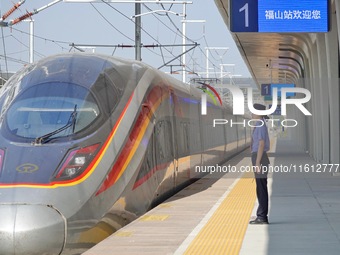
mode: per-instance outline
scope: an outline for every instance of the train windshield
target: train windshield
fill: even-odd
[[[84,129],[99,117],[100,111],[95,99],[89,90],[81,86],[68,83],[63,83],[51,82],[33,86],[21,93],[13,102],[7,111],[6,118],[7,126],[12,134],[20,137],[36,139],[47,135],[49,139],[68,136],[78,132]]]

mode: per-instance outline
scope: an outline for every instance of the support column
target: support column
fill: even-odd
[[[306,132],[306,146],[305,150],[311,155],[313,151],[315,141],[314,140],[313,134],[314,130],[313,123],[313,116],[304,116],[305,118],[305,127],[307,131]],[[305,77],[302,82],[307,90],[312,91],[311,76],[312,78],[312,66],[310,56],[310,52],[306,53],[308,57],[306,57],[305,62]],[[313,104],[312,100],[306,103],[307,110],[308,108],[313,115]]]
[[[322,159],[322,134],[321,111],[321,105],[322,103],[319,96],[321,93],[319,82],[319,61],[317,52],[318,52],[317,46],[316,42],[314,42],[311,49],[312,61],[313,75],[311,79],[311,85],[312,91],[311,89],[312,99],[312,107],[313,121],[312,119],[313,127],[313,138],[314,142],[313,151],[313,158],[319,163]]]
[[[317,50],[319,65],[319,79],[316,81],[320,84],[316,84],[319,88],[320,94],[317,95],[321,103],[320,108],[321,106],[321,114],[319,120],[319,124],[317,125],[322,125],[321,135],[322,139],[320,144],[322,152],[322,157],[321,159],[323,163],[329,163],[330,159],[330,120],[329,115],[330,111],[329,102],[329,95],[328,93],[330,85],[329,84],[328,72],[327,49],[326,51],[325,34],[317,34]]]

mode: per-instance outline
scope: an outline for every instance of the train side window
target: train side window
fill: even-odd
[[[189,132],[190,125],[191,124],[187,123],[185,125],[185,136],[186,148],[185,146],[188,155],[189,153],[190,155],[190,148],[189,144],[190,138],[190,130]]]
[[[105,67],[103,68],[103,72],[98,76],[91,89],[96,94],[100,101],[104,111],[108,114],[111,114],[115,108],[124,92],[126,85],[122,76],[120,72],[124,71],[125,72],[129,72],[122,67],[121,67],[119,72],[113,67],[111,63],[107,62]]]
[[[131,71],[130,69],[126,70],[128,68],[121,67],[119,71],[119,72],[114,68],[110,67],[105,70],[106,78],[112,85],[118,93],[118,95],[122,95],[126,86],[126,84],[123,79],[121,74],[122,72],[126,74],[124,75],[127,76],[126,73],[131,73]]]
[[[179,142],[180,146],[179,147],[179,155],[182,156],[187,156],[189,153],[189,147],[188,143],[189,135],[188,124],[184,122],[183,122],[179,125],[181,125],[181,136]]]
[[[94,84],[93,85],[91,89],[97,96],[99,101],[100,101],[104,111],[108,114],[110,114],[113,110],[117,104],[119,100],[120,94],[118,91],[113,85],[109,78],[105,73],[101,73]]]
[[[189,134],[189,140],[190,152],[191,154],[196,153],[201,151],[201,149],[200,126],[198,122],[194,123],[190,123],[189,126],[190,127]]]
[[[163,163],[167,162],[173,158],[172,140],[171,125],[169,121],[163,120],[157,123],[155,127],[155,131],[156,139],[155,138],[156,151],[155,149],[157,165]]]
[[[147,146],[145,155],[140,169],[136,180],[139,180],[146,176],[150,173],[155,170],[154,167],[155,167],[154,158],[154,145],[153,147],[154,141],[154,137],[155,136],[151,135],[148,146]]]

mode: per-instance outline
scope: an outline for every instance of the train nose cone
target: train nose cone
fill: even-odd
[[[63,249],[65,241],[65,228],[66,224],[64,218],[58,211],[51,207],[44,205],[36,205],[10,204],[6,205],[2,204],[0,207],[0,254],[4,254],[9,255],[13,254],[17,255],[50,254],[60,254]]]

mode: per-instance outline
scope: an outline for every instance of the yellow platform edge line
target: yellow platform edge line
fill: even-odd
[[[248,224],[254,205],[256,199],[255,182],[253,178],[249,178],[252,173],[244,174],[214,213],[207,223],[201,230],[195,238],[190,244],[184,253],[185,255],[192,254],[239,254]]]

